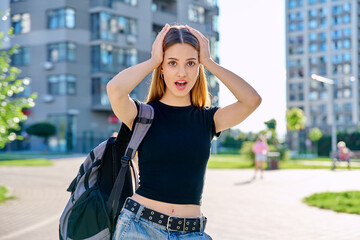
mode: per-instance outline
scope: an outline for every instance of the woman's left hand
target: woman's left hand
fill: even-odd
[[[201,33],[197,30],[187,25],[185,27],[198,39],[200,47],[199,60],[200,63],[206,67],[206,63],[211,60],[210,50],[209,45],[209,40]]]

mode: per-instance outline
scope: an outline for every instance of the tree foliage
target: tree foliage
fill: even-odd
[[[16,140],[23,140],[22,136],[16,134],[16,131],[20,131],[20,127],[19,123],[26,120],[27,116],[23,114],[22,110],[25,108],[30,108],[35,106],[34,100],[37,96],[36,94],[32,94],[28,97],[22,96],[20,95],[25,89],[30,82],[29,78],[18,79],[18,75],[20,74],[21,70],[15,67],[11,66],[11,57],[17,50],[18,46],[14,46],[8,50],[1,50],[0,53],[0,148],[4,148],[7,143]],[[7,37],[3,32],[0,32],[0,49],[3,49],[4,38]],[[10,37],[13,33],[13,27],[7,32]]]
[[[48,122],[39,122],[29,126],[26,130],[26,131],[29,135],[33,135],[41,137],[44,137],[45,139],[56,134],[56,128],[52,123]]]
[[[267,126],[267,128],[270,130],[276,130],[276,127],[277,123],[275,119],[272,119],[266,122],[263,123]]]
[[[316,128],[312,128],[309,133],[308,135],[310,140],[313,142],[316,142],[320,140],[323,136],[323,135],[320,129],[315,127]]]
[[[305,120],[306,120],[304,112],[299,108],[291,108],[286,111],[286,116],[287,126],[288,130],[292,131],[296,130],[300,130],[304,128],[305,124]]]

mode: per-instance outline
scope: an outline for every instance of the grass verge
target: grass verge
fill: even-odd
[[[217,169],[244,169],[253,168],[254,166],[253,160],[249,160],[246,156],[240,155],[211,155],[208,164],[208,168]],[[289,161],[279,161],[279,169],[331,169],[331,166],[316,165],[302,164],[300,160],[293,160]],[[360,169],[360,167],[351,166],[351,169]],[[340,167],[340,166],[336,169],[347,169],[347,167]],[[264,168],[267,168],[267,164],[265,162]]]
[[[304,202],[311,206],[318,207],[324,209],[330,209],[337,212],[341,212],[353,214],[360,214],[360,191],[346,191],[344,192],[335,192],[315,193],[310,196],[303,199]]]
[[[54,163],[49,160],[40,158],[38,159],[16,159],[0,160],[0,166],[52,166],[53,164]]]
[[[0,184],[0,204],[6,201],[7,200],[16,198],[13,196],[8,196],[9,191],[8,190],[5,186],[1,186]]]

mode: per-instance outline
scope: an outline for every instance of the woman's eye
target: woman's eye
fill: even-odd
[[[176,62],[174,61],[170,61],[169,64],[171,66],[176,66]]]
[[[194,66],[195,64],[196,63],[191,61],[189,62],[188,63],[189,66]]]

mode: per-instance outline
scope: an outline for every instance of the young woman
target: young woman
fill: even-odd
[[[198,31],[188,26],[170,26],[166,24],[156,38],[153,44],[150,59],[127,69],[117,74],[107,85],[107,92],[114,112],[119,119],[131,129],[138,110],[133,100],[129,97],[129,93],[153,70],[153,76],[147,101],[154,109],[154,118],[153,123],[138,150],[140,178],[140,186],[134,195],[130,198],[126,202],[117,223],[114,239],[212,239],[204,231],[206,219],[202,214],[200,207],[206,166],[210,153],[210,146],[212,138],[223,130],[237,125],[250,115],[261,103],[261,98],[253,88],[239,76],[220,66],[211,59],[208,39]],[[223,108],[211,107],[204,67],[224,83],[238,100],[234,103]]]

